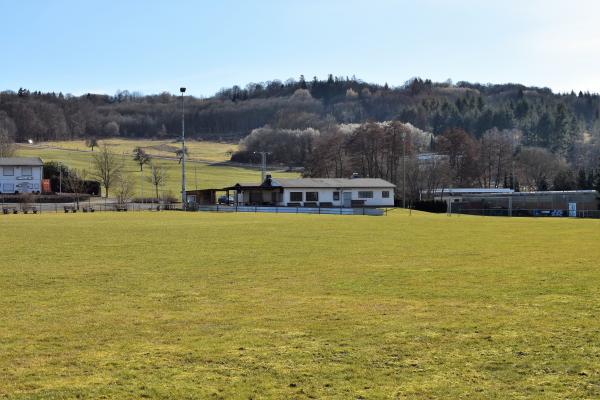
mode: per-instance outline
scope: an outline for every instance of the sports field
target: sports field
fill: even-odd
[[[0,398],[21,399],[124,398],[181,399],[331,399],[534,398],[599,398],[600,386],[600,221],[565,219],[515,219],[436,215],[395,211],[385,217],[261,214],[219,214],[167,212],[17,215],[0,216],[1,267],[0,276]]]

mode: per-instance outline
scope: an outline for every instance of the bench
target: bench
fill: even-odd
[[[364,207],[365,201],[366,200],[351,200],[351,206],[354,207]]]
[[[22,211],[24,214],[28,214],[30,212],[34,213],[32,214],[37,214],[38,210],[36,207],[32,206],[24,206],[23,208],[22,206]]]
[[[2,208],[2,210],[3,214],[7,214],[11,213],[16,214],[18,213],[18,211],[16,207],[15,207],[6,206]]]
[[[77,212],[77,208],[74,206],[69,206],[65,205],[64,208],[64,212],[66,213],[70,212],[75,213]]]
[[[316,202],[304,202],[304,207],[306,207],[317,208],[318,207],[318,203]]]
[[[119,212],[124,211],[125,213],[128,209],[126,204],[119,204],[115,205],[115,211]]]
[[[297,202],[291,202],[287,203],[287,206],[290,207],[300,207],[301,205],[301,203]]]
[[[82,209],[83,212],[85,213],[89,212],[93,212],[96,210],[91,206],[84,206]]]
[[[330,202],[320,202],[319,205],[320,207],[325,208],[332,208],[333,206],[334,205]]]

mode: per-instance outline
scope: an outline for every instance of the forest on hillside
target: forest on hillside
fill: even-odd
[[[439,82],[415,78],[398,87],[369,83],[354,78],[329,76],[324,80],[290,79],[284,82],[278,80],[224,88],[210,98],[184,97],[186,136],[195,139],[241,141],[240,151],[232,156],[235,161],[253,161],[254,151],[268,151],[270,162],[303,167],[308,176],[346,176],[352,172],[387,178],[397,183],[400,157],[415,157],[423,153],[443,155],[444,159],[435,159],[435,175],[427,177],[429,183],[415,184],[412,191],[416,197],[423,189],[432,190],[441,185],[498,187],[505,186],[517,187],[519,179],[528,189],[588,188],[595,187],[600,171],[600,95],[593,93],[554,93],[549,89],[513,84],[490,84]],[[76,96],[60,93],[43,93],[22,88],[16,92],[6,91],[0,93],[0,135],[16,142],[109,137],[175,139],[179,136],[181,124],[181,97],[167,93],[144,95],[122,91],[112,95],[89,94]],[[423,175],[423,157],[415,171]]]
[[[525,144],[544,147],[563,153],[586,132],[592,135],[600,135],[600,98],[599,94],[583,93],[555,94],[550,90],[514,84],[486,85],[458,82],[437,83],[416,78],[399,87],[367,83],[355,78],[330,77],[325,80],[290,79],[284,82],[276,80],[263,83],[250,83],[243,88],[235,86],[220,91],[210,98],[185,97],[186,129],[190,137],[240,139],[255,129],[267,125],[290,129],[302,129],[333,122],[342,124],[394,120],[410,123],[420,129],[438,134],[449,128],[461,128],[478,137],[491,128],[522,130]],[[111,95],[87,94],[79,97],[58,93],[43,93],[22,88],[17,91],[0,92],[0,125],[19,141],[30,139],[39,141],[111,136],[134,137],[175,137],[180,131],[180,99],[170,94],[144,95],[124,91]]]

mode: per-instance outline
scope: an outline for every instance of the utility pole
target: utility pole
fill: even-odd
[[[181,161],[182,169],[182,178],[181,182],[182,188],[181,192],[182,204],[182,209],[185,210],[186,208],[186,200],[187,202],[186,193],[186,188],[185,165],[185,140],[184,117],[184,94],[186,90],[185,86],[180,88],[181,96],[181,103],[182,121],[181,119],[182,134],[181,138],[182,142],[182,157]]]
[[[406,153],[405,149],[406,145],[406,134],[407,133],[403,132],[403,147],[402,145],[403,153],[403,158],[402,156],[403,162],[403,183],[402,188],[403,194],[403,208],[406,208],[406,193],[405,189],[406,179],[405,167],[406,163]]]
[[[267,162],[267,155],[271,153],[269,152],[262,151],[258,152],[254,152],[254,154],[260,154],[261,156],[261,182],[262,184],[265,180],[266,176]]]
[[[62,163],[59,163],[59,193],[62,194]]]
[[[141,195],[142,203],[144,203],[144,184],[143,167],[140,172],[141,178],[140,176],[141,190]]]

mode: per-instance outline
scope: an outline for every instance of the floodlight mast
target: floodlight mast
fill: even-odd
[[[186,188],[185,163],[185,140],[184,117],[184,94],[187,88],[183,87],[180,87],[181,97],[181,109],[182,115],[181,126],[182,132],[181,137],[182,145],[181,149],[182,155],[181,154],[182,175],[181,182],[182,188],[181,190],[182,208],[185,211],[187,203]]]
[[[254,152],[254,154],[260,154],[261,156],[261,183],[265,182],[266,177],[267,163],[267,155],[271,154],[270,152],[260,151],[258,152]]]

